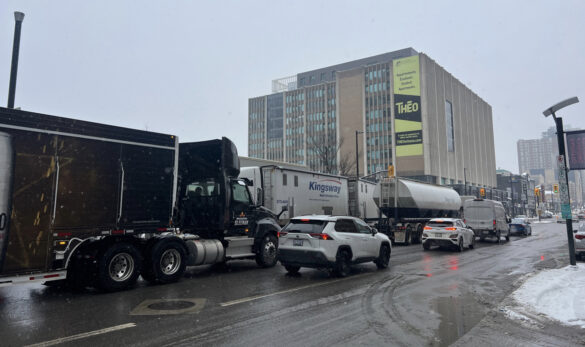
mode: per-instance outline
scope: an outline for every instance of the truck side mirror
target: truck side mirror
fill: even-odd
[[[264,205],[263,196],[263,189],[259,187],[258,186],[256,193],[256,204],[260,206]]]

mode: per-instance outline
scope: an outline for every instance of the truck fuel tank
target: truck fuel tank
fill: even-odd
[[[225,248],[219,240],[209,239],[191,239],[185,241],[189,252],[187,264],[189,266],[213,264],[225,261]]]

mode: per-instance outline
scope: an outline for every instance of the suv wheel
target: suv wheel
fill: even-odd
[[[472,236],[471,238],[471,242],[469,246],[470,249],[474,249],[475,247],[475,236]]]
[[[464,247],[463,242],[463,238],[460,238],[458,243],[458,247],[457,248],[458,252],[463,252]]]
[[[343,250],[338,253],[334,270],[335,274],[340,277],[345,277],[349,275],[351,270],[350,265],[350,263],[351,259],[348,251],[344,250]]]
[[[379,256],[374,262],[376,265],[378,269],[384,269],[388,267],[390,258],[390,250],[388,246],[389,245],[382,245],[380,249]]]

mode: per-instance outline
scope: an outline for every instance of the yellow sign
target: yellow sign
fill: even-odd
[[[393,61],[394,102],[395,128],[395,135],[396,157],[415,156],[419,156],[423,154],[421,103],[420,90],[420,80],[419,55],[398,59]]]
[[[389,165],[388,168],[388,177],[394,177],[395,173],[394,172],[394,167],[393,165]]]

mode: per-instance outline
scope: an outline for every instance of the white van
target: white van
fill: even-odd
[[[483,240],[487,237],[495,237],[497,242],[499,243],[502,236],[505,236],[506,241],[510,241],[509,227],[506,218],[505,210],[501,202],[484,199],[473,199],[471,200],[466,200],[463,207],[464,219],[465,224],[473,230],[476,236]]]

